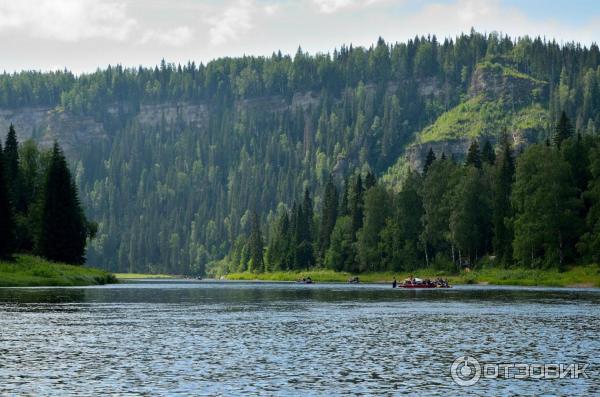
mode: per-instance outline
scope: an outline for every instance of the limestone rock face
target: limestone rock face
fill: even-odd
[[[518,106],[522,106],[537,101],[546,99],[548,94],[547,89],[549,85],[545,82],[534,79],[526,75],[509,68],[496,63],[484,63],[477,67],[472,76],[469,89],[469,95],[472,97],[482,95],[489,100],[496,100],[501,99],[505,102]]]

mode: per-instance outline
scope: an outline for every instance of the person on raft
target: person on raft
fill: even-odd
[[[397,281],[395,277],[394,277],[392,285],[392,288],[396,288],[397,286]]]

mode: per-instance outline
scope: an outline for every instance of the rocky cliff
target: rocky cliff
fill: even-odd
[[[417,134],[414,142],[406,148],[405,156],[412,169],[422,169],[423,161],[431,148],[439,157],[442,152],[459,160],[463,158],[472,140],[495,142],[501,134],[507,133],[512,140],[515,147],[531,144],[544,136],[549,130],[550,121],[545,104],[548,99],[548,84],[503,65],[487,62],[478,65],[472,76],[466,100],[443,114],[432,124]]]

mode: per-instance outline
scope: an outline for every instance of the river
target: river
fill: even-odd
[[[496,288],[488,286],[457,287],[446,290],[393,290],[389,285],[363,285],[225,282],[145,281],[98,287],[68,288],[0,288],[0,395],[285,395],[465,395],[600,395],[600,289]],[[451,375],[451,364],[461,356],[474,357],[483,368],[484,363],[543,364],[589,364],[579,379],[515,379],[512,375],[496,378],[482,376],[473,386],[458,385]]]

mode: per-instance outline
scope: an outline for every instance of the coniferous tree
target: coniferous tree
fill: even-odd
[[[423,169],[423,174],[427,174],[428,171],[433,162],[437,159],[434,152],[431,146],[426,157],[425,163]],[[445,155],[443,152],[442,156],[445,157]]]
[[[479,145],[477,141],[478,140],[473,140],[468,150],[468,151],[465,163],[467,166],[471,165],[475,167],[480,169],[482,167],[482,163],[481,154],[479,149]]]
[[[297,243],[296,250],[297,266],[303,269],[307,269],[314,265],[314,256],[312,236],[313,206],[309,191],[306,188],[304,195],[303,203],[299,206],[297,227],[296,234],[296,239]]]
[[[384,229],[381,233],[381,239],[382,261],[386,270],[400,271],[416,269],[422,265],[422,251],[419,245],[419,238],[422,232],[423,203],[420,190],[422,182],[421,175],[416,172],[410,172],[401,190],[394,201],[394,207]]]
[[[365,179],[365,191],[376,185],[376,179],[374,175],[371,171],[369,171],[366,176]]]
[[[363,197],[364,189],[361,176],[359,173],[356,177],[354,185],[351,193],[350,202],[350,214],[352,221],[352,225],[353,235],[355,239],[357,231],[362,227],[363,223],[363,208],[364,204]]]
[[[349,199],[350,191],[349,193],[350,185],[350,181],[348,177],[346,177],[344,181],[344,186],[341,203],[340,204],[340,208],[339,212],[340,216],[342,216],[349,215],[350,211],[349,210]]]
[[[514,178],[515,168],[513,151],[507,136],[504,134],[499,158],[495,168],[495,176],[493,180],[493,197],[492,210],[493,214],[492,218],[494,234],[493,239],[493,245],[494,251],[500,262],[508,264],[512,263],[512,244],[513,236],[511,224],[512,216],[512,208],[510,200]]]
[[[86,240],[89,234],[87,222],[81,208],[76,187],[68,167],[66,160],[60,148],[56,142],[53,148],[49,166],[46,175],[41,213],[41,224],[36,232],[36,248],[38,253],[49,260],[74,264],[83,264],[85,260],[85,250]]]
[[[336,222],[338,211],[338,192],[332,178],[330,178],[325,188],[321,218],[321,224],[319,230],[319,253],[321,260],[323,260],[330,243],[330,237]]]
[[[4,150],[4,156],[6,167],[6,175],[12,202],[16,210],[20,212],[24,211],[24,204],[21,195],[21,178],[19,166],[19,160],[18,143],[14,126],[11,124],[6,138]]]
[[[380,244],[381,240],[381,233],[390,214],[389,202],[390,204],[389,194],[383,186],[379,185],[373,187],[365,192],[364,207],[364,224],[358,232],[357,241],[357,248],[360,270],[363,271],[382,271],[381,248]]]
[[[559,149],[563,141],[569,138],[573,135],[573,128],[571,123],[565,112],[563,111],[555,128],[554,143]]]
[[[301,206],[298,206],[296,202],[294,202],[291,210],[290,219],[290,241],[289,248],[287,254],[287,260],[290,269],[298,269],[299,260],[298,257],[298,246],[301,240],[300,239],[299,226],[300,228],[299,222],[302,217],[301,210]]]
[[[249,247],[250,264],[249,269],[252,272],[264,272],[264,261],[263,257],[264,251],[263,241],[258,214],[253,210],[251,218],[251,231],[248,243]]]
[[[0,143],[0,258],[5,259],[10,259],[15,250],[15,228],[14,211],[11,200],[11,195],[8,186],[5,169],[6,169],[6,165],[2,151],[2,146]]]
[[[457,168],[453,162],[437,160],[433,163],[424,179],[422,189],[423,215],[422,219],[423,229],[420,236],[421,246],[428,266],[435,253],[445,251],[448,247],[452,253],[452,246],[449,244],[450,240],[449,222],[452,206],[453,187],[456,186]]]
[[[496,159],[496,155],[493,147],[489,140],[486,140],[482,149],[482,161],[491,165],[495,164]]]

